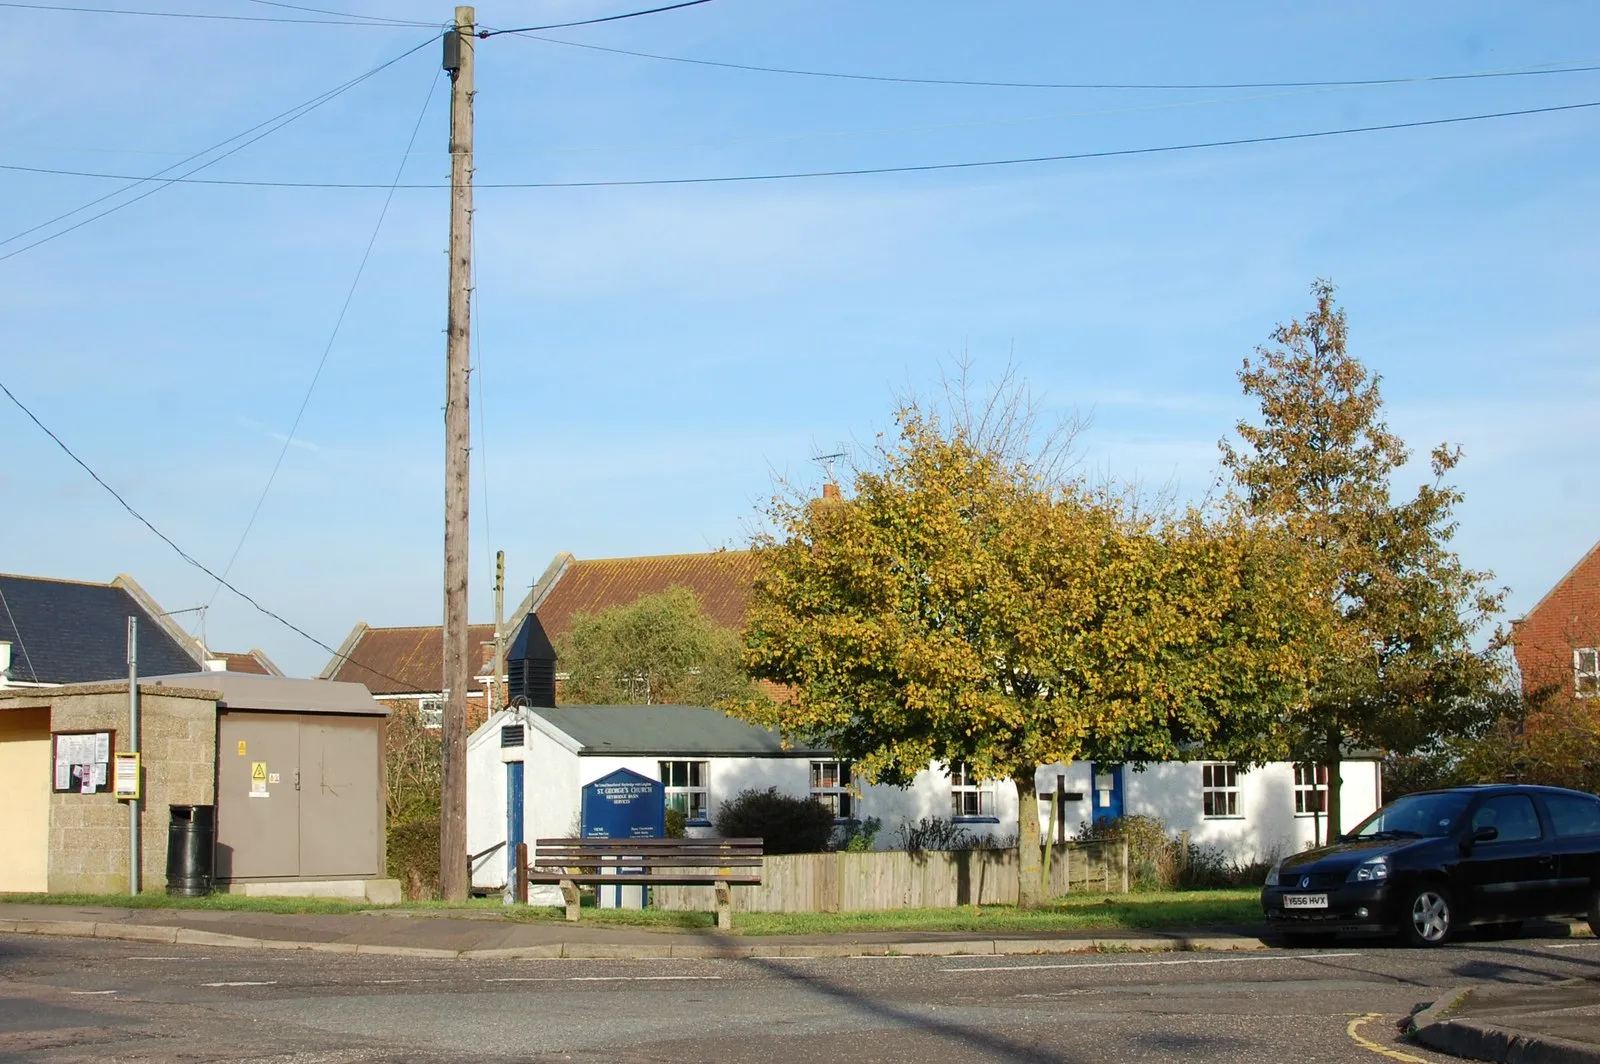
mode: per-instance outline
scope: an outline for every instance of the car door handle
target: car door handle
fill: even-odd
[[[1537,859],[1540,864],[1553,864],[1557,861],[1555,855],[1551,854],[1542,854]]]

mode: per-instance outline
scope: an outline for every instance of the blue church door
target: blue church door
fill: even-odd
[[[524,841],[524,762],[506,762],[507,827],[506,832],[507,889],[514,895],[520,873],[516,866],[517,847]]]

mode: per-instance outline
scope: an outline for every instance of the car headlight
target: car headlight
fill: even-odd
[[[1280,874],[1283,862],[1280,860],[1273,864],[1267,873],[1264,885],[1271,887],[1278,886],[1280,882]]]
[[[1346,882],[1369,882],[1386,880],[1390,873],[1390,863],[1388,857],[1380,857],[1363,863],[1354,868],[1348,877]]]

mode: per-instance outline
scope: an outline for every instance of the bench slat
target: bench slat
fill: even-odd
[[[555,875],[534,872],[527,877],[530,884],[558,884],[562,882],[590,885],[713,885],[719,883],[726,883],[734,885],[760,885],[760,877],[743,875],[665,876],[639,875]]]
[[[603,857],[541,853],[528,864],[537,867],[567,867],[571,866],[664,868],[715,867],[761,867],[764,859],[758,856],[704,855],[666,856],[642,855],[608,855]]]
[[[693,838],[671,839],[645,838],[611,839],[557,838],[536,839],[536,845],[541,849],[549,847],[581,847],[610,848],[636,846],[662,848],[689,847],[731,847],[746,848],[764,846],[764,840],[760,838],[715,838],[697,839]]]

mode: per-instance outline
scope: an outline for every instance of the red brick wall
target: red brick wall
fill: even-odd
[[[1558,697],[1573,695],[1573,649],[1600,646],[1600,545],[1597,545],[1514,629],[1515,652],[1525,694],[1531,695],[1552,687]]]

